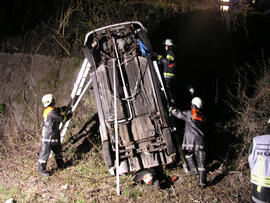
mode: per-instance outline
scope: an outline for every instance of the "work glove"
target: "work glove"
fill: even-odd
[[[173,116],[172,113],[172,111],[176,108],[174,106],[170,105],[168,110],[169,116],[169,117]]]
[[[65,122],[69,120],[72,116],[73,113],[71,112],[69,113],[64,115],[63,123],[64,122]]]
[[[171,105],[175,105],[175,100],[174,99],[170,99],[170,101]]]
[[[67,115],[67,120],[68,120],[72,117],[73,113],[73,112],[70,111]]]
[[[67,106],[64,106],[60,107],[61,114],[62,113],[66,112],[67,108]]]
[[[159,61],[162,59],[162,55],[158,55],[157,58]]]

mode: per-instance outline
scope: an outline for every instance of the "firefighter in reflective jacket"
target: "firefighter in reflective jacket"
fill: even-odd
[[[158,57],[159,64],[161,62],[163,65],[163,76],[167,93],[170,101],[173,103],[174,103],[174,99],[172,93],[172,88],[173,82],[175,78],[176,66],[176,62],[175,55],[173,51],[173,41],[170,39],[166,39],[164,43],[165,47],[165,52],[164,57],[160,55]]]
[[[267,131],[265,135],[255,137],[249,149],[249,154],[248,159],[251,173],[252,193],[252,199],[254,202],[258,202],[263,203],[270,202],[270,166],[269,168],[270,162],[270,121],[269,119],[267,126]]]
[[[71,118],[72,114],[73,113],[65,114],[64,116],[60,114],[66,111],[67,107],[54,107],[55,103],[55,101],[52,94],[47,94],[43,96],[42,101],[43,105],[45,108],[43,112],[44,124],[43,123],[42,135],[41,146],[38,161],[38,173],[43,176],[49,176],[49,174],[46,170],[47,161],[50,155],[51,151],[53,151],[55,155],[55,159],[57,164],[57,168],[62,169],[64,164],[62,156],[62,152],[60,140],[60,132],[59,128],[60,122],[64,122]]]
[[[171,107],[169,111],[170,111],[172,115],[176,117],[185,121],[185,129],[183,141],[182,148],[184,152],[190,175],[197,175],[199,170],[199,185],[201,188],[205,187],[207,182],[206,177],[205,159],[206,157],[205,152],[204,129],[205,119],[201,111],[202,107],[202,100],[198,97],[194,97],[191,102],[191,110],[183,111]]]

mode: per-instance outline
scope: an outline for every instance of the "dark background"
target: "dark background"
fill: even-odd
[[[177,61],[177,78],[174,91],[179,105],[186,108],[186,102],[185,100],[187,92],[186,86],[190,85],[194,86],[197,96],[202,97],[205,104],[205,110],[211,119],[224,119],[230,116],[230,112],[224,103],[227,97],[227,88],[233,89],[233,83],[236,77],[236,70],[244,70],[249,73],[248,67],[252,66],[258,73],[261,69],[261,64],[266,63],[268,66],[268,60],[270,52],[270,42],[269,38],[270,34],[270,15],[262,12],[251,12],[246,15],[237,14],[238,11],[221,12],[216,9],[210,9],[208,10],[194,11],[175,15],[156,22],[148,31],[152,44],[154,50],[159,53],[163,53],[164,49],[162,42],[167,38],[171,38],[175,43],[175,50]],[[59,10],[66,8],[69,1],[37,0],[6,0],[0,2],[0,23],[1,27],[0,36],[0,42],[3,43],[11,38],[15,38],[28,32],[39,29],[39,25],[55,23],[55,18],[60,15]],[[255,82],[252,73],[248,74],[249,81],[252,85]],[[262,2],[259,10],[264,11]],[[44,35],[51,32],[48,28]],[[154,21],[155,17],[152,18],[149,21]],[[152,12],[151,16],[156,16]],[[142,23],[147,25],[147,21]]]
[[[259,74],[262,70],[262,66],[268,65],[270,45],[270,16],[253,13],[246,17],[246,25],[237,25],[239,18],[235,20],[235,26],[228,27],[226,20],[229,14],[224,14],[214,11],[196,11],[185,15],[181,15],[176,18],[166,20],[155,27],[151,37],[153,43],[154,49],[163,51],[162,41],[166,38],[172,38],[176,44],[175,49],[177,60],[177,74],[176,87],[175,92],[180,103],[188,85],[194,86],[197,95],[203,98],[208,115],[214,119],[224,119],[231,116],[230,112],[225,103],[227,95],[226,91],[229,89],[234,89],[234,83],[237,78],[237,71],[243,71],[248,74],[249,82],[251,86],[255,82],[254,71]],[[252,66],[252,70],[248,69]]]

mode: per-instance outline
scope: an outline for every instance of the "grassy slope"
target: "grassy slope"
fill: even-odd
[[[134,183],[131,176],[120,176],[121,192],[121,196],[116,196],[116,182],[115,177],[110,176],[103,161],[101,151],[92,148],[89,152],[81,156],[80,160],[73,161],[67,159],[71,156],[70,152],[65,152],[65,160],[68,164],[67,168],[61,171],[56,170],[56,166],[53,159],[49,159],[48,168],[52,174],[49,178],[40,177],[37,172],[37,159],[32,155],[29,156],[21,155],[15,158],[9,159],[2,157],[0,170],[1,174],[0,179],[0,201],[2,202],[12,197],[18,202],[184,202],[249,202],[250,196],[249,175],[244,172],[231,172],[227,174],[224,169],[223,165],[217,162],[210,166],[210,171],[208,178],[211,185],[202,191],[197,185],[198,177],[195,176],[191,177],[185,174],[181,167],[165,170],[166,174],[170,176],[179,176],[179,179],[169,188],[160,191],[151,186],[143,185]]]

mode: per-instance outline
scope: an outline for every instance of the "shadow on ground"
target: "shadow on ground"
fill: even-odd
[[[69,138],[66,142],[63,147],[63,153],[66,154],[70,153],[72,156],[65,162],[65,166],[67,167],[73,165],[77,163],[82,159],[84,154],[88,153],[93,148],[100,152],[100,147],[99,147],[101,142],[99,134],[99,125],[98,114],[95,114],[90,120],[86,121],[82,128],[80,129],[78,133]],[[101,158],[103,157],[100,154]]]

